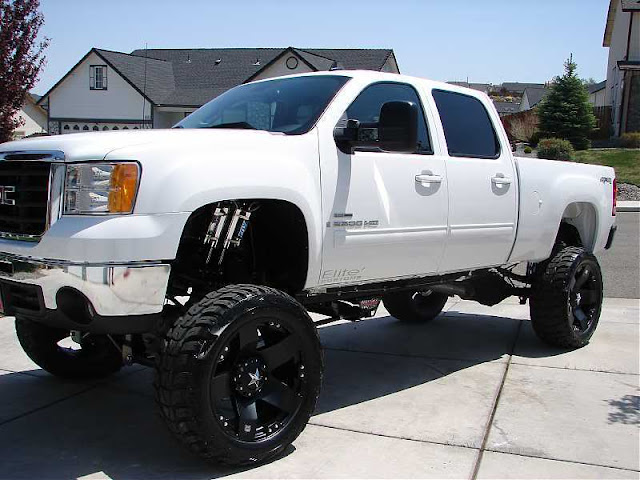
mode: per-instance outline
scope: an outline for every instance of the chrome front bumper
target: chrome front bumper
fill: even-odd
[[[58,310],[60,301],[64,302],[70,291],[73,298],[85,298],[89,314],[101,317],[139,316],[160,313],[163,309],[170,271],[170,265],[157,262],[141,262],[115,265],[105,264],[81,264],[59,261],[37,260],[0,253],[0,288],[5,309],[8,314],[23,313],[28,316],[28,312],[19,312],[20,307],[24,309],[25,303],[16,302],[12,305],[11,294],[12,288],[20,290],[21,285],[25,287],[29,285],[36,288],[29,288],[39,299],[41,313]],[[25,302],[29,308],[33,303]]]

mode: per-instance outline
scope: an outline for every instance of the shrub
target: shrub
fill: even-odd
[[[527,145],[524,149],[524,153],[528,154],[532,153],[532,148],[528,146]]]
[[[623,134],[620,138],[620,146],[626,148],[640,148],[640,132],[631,132]]]
[[[566,140],[555,138],[548,138],[546,139],[542,139],[538,144],[538,149],[537,154],[538,158],[557,160],[573,160],[574,149],[570,142]]]
[[[528,142],[533,148],[537,147],[538,144],[541,138],[541,136],[540,131],[536,130],[527,140],[527,144]]]

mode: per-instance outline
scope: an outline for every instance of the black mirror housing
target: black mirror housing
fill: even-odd
[[[358,120],[348,119],[345,126],[338,126],[334,128],[334,140],[339,149],[345,153],[350,154],[353,146],[357,142],[360,123]]]
[[[393,101],[383,104],[381,109],[378,128],[378,136],[379,146],[383,151],[398,152],[414,152],[417,148],[418,128],[418,107],[415,103],[406,101]]]

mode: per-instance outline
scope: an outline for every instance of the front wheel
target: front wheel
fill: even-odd
[[[424,291],[405,291],[393,292],[386,294],[383,298],[383,302],[385,307],[393,317],[399,320],[408,322],[419,323],[429,322],[438,316],[444,307],[448,299],[446,294],[434,292],[430,290]]]
[[[79,344],[68,341],[70,334],[69,330],[55,328],[18,316],[15,321],[15,326],[18,340],[26,354],[39,366],[55,376],[68,379],[93,379],[107,376],[119,371],[123,364],[122,355],[113,341],[104,335],[83,334]]]
[[[534,283],[530,303],[530,314],[533,328],[538,337],[550,345],[565,348],[578,348],[587,344],[594,333],[598,323],[603,299],[603,284],[601,270],[596,257],[579,247],[565,247],[554,254],[550,260],[540,266],[540,270]]]
[[[314,324],[302,306],[291,297],[272,288],[248,285],[232,285],[211,293],[190,308],[169,331],[159,357],[155,386],[161,413],[170,429],[193,453],[218,462],[237,465],[263,461],[278,454],[301,433],[315,407],[321,386],[322,366],[321,347]]]

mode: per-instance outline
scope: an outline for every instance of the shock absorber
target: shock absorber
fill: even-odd
[[[213,253],[217,246],[221,238],[223,229],[224,229],[229,212],[229,207],[223,207],[217,206],[214,211],[212,220],[209,225],[203,242],[205,245],[209,245],[208,256],[207,254],[206,264],[210,263]]]
[[[236,248],[240,246],[244,235],[249,225],[249,220],[253,211],[258,208],[257,202],[249,205],[245,202],[240,202],[230,206],[220,204],[216,206],[212,217],[203,240],[203,244],[209,246],[206,262],[207,265],[211,263],[215,252],[219,249],[218,258],[218,267],[222,265],[226,253],[229,248]]]
[[[248,226],[251,213],[252,212],[243,205],[236,208],[233,214],[219,258],[218,262],[218,266],[222,265],[226,251],[231,247],[238,247],[240,244]]]

